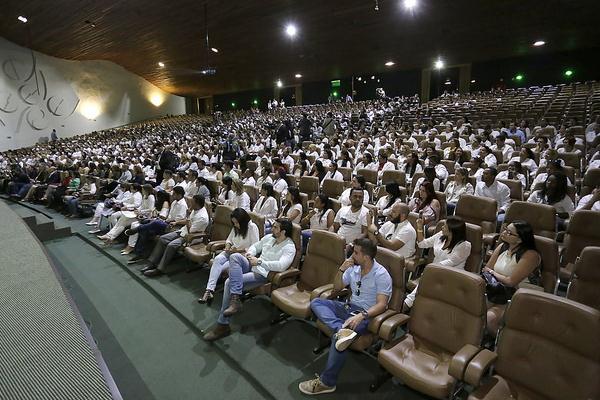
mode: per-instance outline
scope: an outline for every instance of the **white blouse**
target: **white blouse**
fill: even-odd
[[[464,185],[458,185],[454,180],[448,184],[445,191],[446,199],[446,203],[457,203],[459,199],[462,194],[473,194],[474,190],[473,186],[468,182]]]
[[[315,209],[315,213],[310,219],[310,230],[329,230],[327,225],[328,217],[333,211],[332,209],[327,209],[321,217],[321,210]]]
[[[263,216],[268,220],[277,218],[278,210],[277,200],[273,197],[269,197],[265,198],[264,196],[260,196],[255,205],[253,212],[259,215]]]
[[[284,179],[280,178],[278,178],[273,184],[273,188],[279,192],[282,193],[288,188],[288,184]]]
[[[323,180],[326,179],[330,179],[338,181],[343,181],[343,175],[338,171],[334,171],[336,172],[332,174],[331,171],[328,171],[325,175]]]
[[[393,204],[386,208],[387,205],[390,200],[390,196],[386,194],[386,196],[381,197],[377,202],[376,206],[378,210],[380,215],[382,215],[386,217],[391,213],[393,207],[397,204],[402,203],[402,202],[401,198],[397,198]]]
[[[236,236],[234,228],[231,230],[226,240],[226,242],[230,244],[237,249],[249,249],[252,245],[260,240],[259,233],[259,229],[257,225],[253,222],[249,220],[248,226],[248,230],[245,238],[238,234]]]
[[[243,192],[239,195],[235,193],[234,192],[234,196],[231,199],[226,201],[225,204],[231,206],[235,209],[236,208],[241,208],[249,212],[251,211],[250,206],[250,199],[249,195],[245,192]]]
[[[470,254],[471,250],[471,243],[466,240],[455,245],[453,249],[449,252],[443,248],[445,243],[442,239],[443,235],[441,231],[434,235],[417,243],[418,248],[433,248],[434,254],[433,264],[436,264],[449,267],[454,267],[464,269],[466,261]]]
[[[554,207],[557,213],[565,213],[572,214],[574,210],[574,203],[568,195],[565,195],[563,199],[553,204],[549,204],[547,197],[543,197],[540,190],[537,190],[532,193],[527,200],[529,202],[541,204],[548,204]]]
[[[287,218],[290,219],[292,214],[294,210],[298,210],[299,212],[297,216],[290,222],[294,223],[298,223],[299,224],[301,220],[303,211],[302,206],[301,204],[295,204],[287,210],[286,215]]]

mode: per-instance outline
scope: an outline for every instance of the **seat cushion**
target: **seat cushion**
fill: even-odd
[[[193,262],[200,263],[204,263],[211,259],[212,253],[208,251],[205,244],[198,244],[190,246],[184,248],[184,256]]]
[[[448,397],[455,383],[455,379],[448,374],[448,370],[451,358],[450,355],[441,355],[441,357],[428,351],[422,346],[416,346],[415,341],[412,335],[408,334],[400,342],[388,349],[381,349],[378,356],[379,364],[402,382],[414,389],[433,397],[440,399]]]
[[[534,400],[546,400],[546,398],[529,390],[514,385],[498,375],[495,375],[485,381],[485,383],[476,389],[469,395],[468,400],[502,400],[511,399]]]
[[[311,316],[310,299],[311,291],[303,291],[298,288],[298,284],[281,287],[275,290],[271,294],[271,300],[279,309],[285,313],[298,318],[307,318]]]

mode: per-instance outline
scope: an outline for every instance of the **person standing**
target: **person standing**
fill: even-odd
[[[58,140],[58,135],[57,137],[56,129],[53,129],[50,136],[51,136],[51,141],[55,142],[56,141]]]

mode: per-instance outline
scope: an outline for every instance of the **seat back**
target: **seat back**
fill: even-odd
[[[523,189],[522,184],[520,180],[508,179],[498,179],[498,181],[505,184],[509,187],[510,191],[510,196],[511,200],[515,201],[522,201],[523,199]]]
[[[340,201],[338,199],[334,199],[330,198],[331,206],[332,210],[337,214],[341,207],[342,206]]]
[[[436,191],[436,195],[440,204],[440,211],[439,220],[441,220],[446,219],[447,215],[447,211],[446,196],[444,192]]]
[[[366,182],[370,182],[376,185],[377,183],[378,178],[378,174],[376,170],[366,169],[362,168],[364,169],[360,169],[357,171],[357,175],[362,175],[365,179]]]
[[[580,303],[585,304],[600,311],[600,247],[586,247],[583,251],[575,264],[574,269],[567,292],[567,298]]]
[[[541,283],[546,293],[554,293],[556,286],[558,283],[558,279],[560,268],[559,262],[558,243],[553,239],[546,237],[535,235],[535,243],[537,251],[540,253],[542,261],[541,272]]]
[[[469,256],[466,261],[465,266],[465,270],[479,275],[481,268],[482,264],[483,246],[483,236],[482,229],[479,225],[468,223],[466,223],[466,240],[471,243],[471,251]]]
[[[565,166],[569,166],[574,168],[578,172],[581,168],[581,156],[579,153],[569,152],[565,152],[563,153],[558,153],[558,158],[563,160],[565,164]]]
[[[347,182],[351,181],[352,177],[353,169],[348,167],[338,167],[338,171],[342,174],[343,178],[343,180]]]
[[[583,177],[581,192],[581,196],[584,196],[588,194],[592,193],[594,188],[600,185],[600,168],[592,168],[587,170]]]
[[[387,170],[383,172],[382,177],[382,185],[387,185],[385,184],[394,182],[398,184],[400,186],[405,186],[406,184],[406,175],[403,171],[393,170]]]
[[[401,311],[406,293],[405,277],[404,270],[404,258],[394,251],[380,246],[377,249],[377,253],[375,259],[378,263],[385,267],[390,275],[392,280],[392,292],[391,297],[388,303],[388,308],[392,310]]]
[[[244,190],[248,195],[250,199],[251,205],[251,207],[253,207],[257,200],[259,196],[259,190],[256,186],[250,185],[244,185]]]
[[[539,291],[527,289],[519,289],[512,298],[504,316],[504,326],[501,330],[496,351],[498,356],[495,366],[495,372],[518,388],[536,394],[536,398],[556,400],[571,399],[589,399],[600,398],[600,386],[598,382],[600,369],[600,311],[570,300]]]
[[[564,241],[565,250],[562,256],[561,265],[564,266],[570,263],[574,263],[576,259],[581,253],[584,248],[590,246],[600,246],[600,213],[596,211],[586,210],[579,210],[573,213],[568,226]]]
[[[222,240],[226,240],[233,227],[231,220],[231,215],[233,208],[229,206],[223,205],[217,205],[213,218],[213,223],[212,223],[210,240],[213,241]]]
[[[426,352],[447,356],[451,356],[460,350],[465,344],[480,345],[486,321],[485,283],[481,276],[459,269],[439,266],[430,263],[425,269],[418,286],[416,298],[412,308],[409,330],[417,343],[427,349]]]
[[[344,190],[344,182],[331,179],[324,179],[322,183],[322,193],[323,193],[330,197],[337,198],[341,195]]]
[[[206,185],[209,190],[210,194],[210,198],[213,199],[217,197],[218,196],[219,186],[219,182],[212,180],[207,180],[207,184]]]
[[[483,235],[496,232],[497,204],[496,200],[485,197],[479,197],[467,194],[463,194],[459,199],[455,211],[455,215],[461,217],[466,222],[481,226]]]
[[[337,272],[345,257],[345,240],[340,236],[332,232],[321,230],[313,230],[311,239],[310,239],[302,268],[302,271],[298,285],[301,290],[311,290],[324,285],[332,283]]]
[[[296,254],[292,263],[290,267],[291,268],[299,269],[300,265],[300,261],[302,253],[301,248],[302,250],[301,243],[301,235],[302,229],[299,224],[294,223],[293,226],[292,239],[296,247]]]
[[[319,192],[319,178],[311,176],[304,176],[300,178],[299,184],[299,188],[300,192],[305,193],[309,196],[309,200],[313,200]]]
[[[516,220],[523,220],[527,222],[531,225],[535,235],[551,238],[555,238],[556,234],[556,212],[553,206],[543,204],[533,203],[522,201],[515,201],[510,204],[505,216],[503,227],[504,227]]]
[[[246,168],[254,172],[258,167],[258,162],[253,160],[248,160],[246,163]]]
[[[259,230],[259,238],[263,238],[265,234],[265,217],[261,215],[257,214],[253,212],[248,213],[251,218],[252,222],[254,222],[257,226]]]

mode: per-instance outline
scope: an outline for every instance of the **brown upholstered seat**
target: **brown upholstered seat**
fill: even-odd
[[[347,182],[351,181],[352,177],[353,169],[348,167],[338,167],[338,171],[342,174],[343,178],[344,181]]]
[[[385,184],[394,182],[398,184],[400,186],[405,186],[406,184],[406,175],[403,171],[393,170],[387,170],[382,173],[382,177],[381,181],[382,185],[387,185]]]
[[[459,269],[430,265],[425,271],[421,279],[408,324],[409,332],[398,341],[393,341],[379,352],[378,358],[380,365],[402,382],[412,388],[435,398],[447,398],[453,391],[456,381],[448,372],[450,364],[454,356],[465,349],[478,348],[482,338],[486,316],[485,293],[485,283],[480,276]],[[403,314],[399,314],[383,322],[382,329],[388,330],[389,326],[399,322],[395,319]],[[388,336],[387,340],[394,339]]]
[[[319,192],[319,178],[311,176],[304,176],[300,178],[299,185],[299,191],[308,195],[309,200],[313,200]]]
[[[225,205],[218,205],[215,211],[214,216],[210,230],[209,242],[194,244],[184,248],[184,256],[193,262],[201,264],[207,262],[211,259],[213,252],[225,246],[225,241],[233,226],[230,217],[233,208]]]
[[[573,270],[573,266],[577,258],[585,247],[592,246],[600,246],[600,213],[596,211],[586,210],[579,210],[574,212],[568,226],[564,241],[564,250],[561,256],[561,265],[560,276],[561,280],[568,281],[570,278]]]
[[[523,201],[523,189],[521,181],[517,179],[498,179],[499,182],[503,183],[509,187],[510,191],[510,199],[514,201]]]
[[[497,202],[493,199],[485,197],[479,197],[467,194],[463,194],[459,199],[455,211],[455,215],[461,217],[466,222],[481,226],[483,234],[491,234],[496,231],[497,209]]]
[[[543,236],[554,239],[556,235],[556,212],[553,206],[543,204],[533,203],[522,201],[513,201],[510,205],[506,213],[503,227],[516,220],[523,220],[528,222],[531,226],[535,235]]]
[[[344,182],[331,179],[324,179],[322,183],[322,193],[323,193],[330,197],[337,198],[341,195],[344,190]]]
[[[298,281],[294,284],[273,290],[271,296],[272,303],[285,313],[298,318],[307,318],[311,315],[310,302],[313,298],[319,297],[321,293],[330,287],[323,288],[323,286],[332,284],[339,267],[344,261],[345,240],[335,233],[321,230],[313,230],[308,246],[302,270],[300,272]]]
[[[600,399],[600,386],[597,381],[600,373],[600,312],[588,306],[543,292],[520,288],[514,296],[504,316],[504,325],[500,332],[496,354],[485,349],[475,356],[467,366],[464,373],[464,381],[476,388],[467,399],[471,400],[520,399],[542,399],[553,400],[576,399]],[[484,373],[494,363],[494,375],[481,381]]]
[[[594,188],[600,185],[600,168],[592,168],[587,170],[583,177],[583,180],[580,194],[582,197],[588,194],[592,193]]]
[[[369,169],[360,169],[357,171],[357,175],[360,175],[364,177],[366,182],[370,182],[376,185],[378,180],[378,171]]]
[[[573,274],[572,274],[567,293],[567,298],[600,310],[600,247],[585,247],[574,266]]]
[[[257,214],[253,212],[248,213],[251,219],[257,226],[259,230],[259,238],[260,238],[264,237],[265,231],[265,222],[266,218],[264,216]]]
[[[257,200],[259,196],[259,190],[260,189],[255,186],[251,185],[244,185],[244,190],[248,195],[250,199],[251,205],[251,207],[253,207]]]

